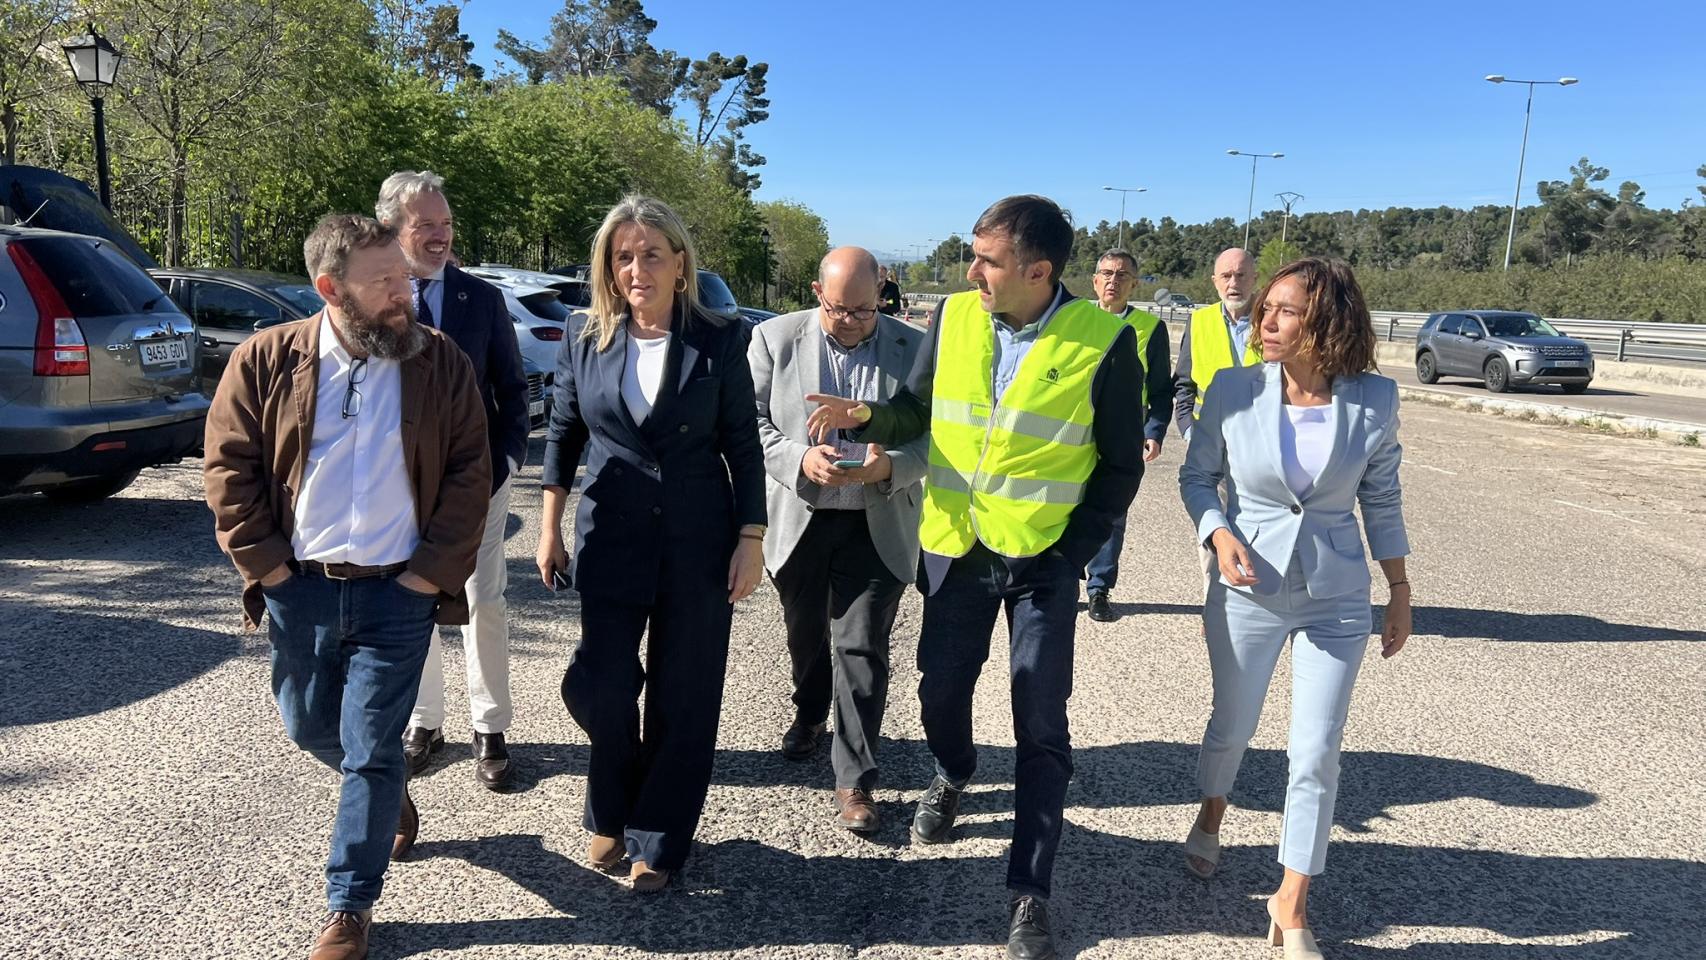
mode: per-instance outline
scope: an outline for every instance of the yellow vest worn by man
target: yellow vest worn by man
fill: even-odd
[[[1148,344],[1161,322],[1159,317],[1149,312],[1129,307],[1121,319],[1133,328],[1137,337],[1137,347],[1139,363],[1143,373],[1140,394],[1146,410],[1149,406],[1148,385]]]
[[[1242,361],[1234,363],[1233,343],[1221,302],[1195,309],[1190,317],[1191,357],[1191,377],[1196,386],[1196,399],[1192,412],[1193,418],[1200,417],[1206,389],[1217,372],[1235,366],[1246,366],[1262,362],[1254,330],[1248,338]]]
[[[963,557],[978,540],[998,555],[1017,558],[1039,555],[1061,537],[1097,462],[1091,396],[1094,375],[1126,323],[1090,301],[1072,300],[1055,312],[1019,364],[1013,380],[998,404],[993,395],[995,333],[975,291],[951,295],[943,306],[932,392],[929,463],[921,525],[921,548],[938,556]]]

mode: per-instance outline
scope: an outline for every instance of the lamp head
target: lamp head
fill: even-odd
[[[1573,85],[1579,82],[1578,78],[1572,77],[1563,77],[1557,82],[1562,86],[1566,86]]]
[[[1498,75],[1487,75],[1484,79],[1489,82],[1497,84],[1502,84],[1506,78],[1502,75]]]

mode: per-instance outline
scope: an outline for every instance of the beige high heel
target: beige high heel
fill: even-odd
[[[1209,833],[1193,824],[1185,843],[1185,863],[1189,872],[1201,879],[1207,880],[1213,876],[1217,870],[1221,849],[1217,833]],[[1193,857],[1210,864],[1206,871],[1200,869]]]
[[[1306,927],[1282,930],[1273,915],[1273,903],[1271,897],[1266,904],[1270,918],[1268,938],[1271,945],[1282,947],[1284,960],[1325,960],[1310,929]]]

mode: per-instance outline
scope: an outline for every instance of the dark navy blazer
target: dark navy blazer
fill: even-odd
[[[607,349],[597,350],[596,340],[581,337],[585,314],[572,319],[559,355],[542,478],[544,486],[570,487],[583,449],[587,468],[575,517],[574,586],[578,591],[642,605],[654,604],[666,569],[673,588],[716,592],[725,600],[728,565],[741,525],[766,523],[765,474],[743,326],[700,313],[684,317],[680,302],[656,400],[644,422],[636,425],[621,395],[628,336],[624,323]]]
[[[530,423],[528,412],[528,389],[513,323],[502,294],[497,288],[452,266],[445,267],[442,316],[437,318],[440,329],[469,356],[485,407],[491,455],[492,487],[494,493],[509,475],[508,458],[525,464]]]

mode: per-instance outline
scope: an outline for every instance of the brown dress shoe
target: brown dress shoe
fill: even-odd
[[[667,886],[671,877],[671,870],[653,870],[643,861],[635,860],[632,864],[630,875],[630,884],[634,892],[647,894],[659,892]]]
[[[834,792],[834,803],[837,814],[835,823],[839,826],[858,833],[874,832],[878,829],[880,818],[874,800],[868,791],[858,788],[836,788]]]
[[[405,792],[390,856],[392,861],[400,861],[406,858],[416,841],[419,828],[419,814],[405,787]]]
[[[405,731],[403,742],[404,755],[411,775],[420,775],[431,762],[431,756],[441,751],[445,743],[441,730],[411,727]]]
[[[588,843],[587,858],[595,868],[601,871],[611,871],[626,855],[624,838],[619,837],[609,837],[595,834]]]
[[[371,911],[352,912],[336,911],[328,915],[309,954],[309,960],[364,960],[368,955],[368,935],[371,922]]]
[[[475,780],[488,789],[499,792],[507,791],[514,785],[515,773],[505,742],[503,732],[484,734],[474,731],[472,747],[475,760]]]

